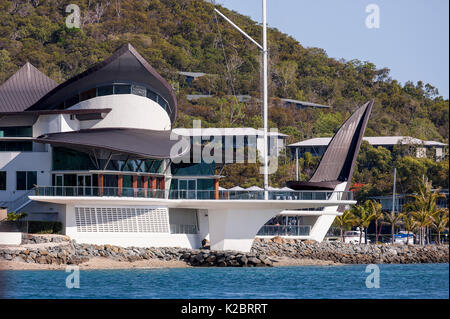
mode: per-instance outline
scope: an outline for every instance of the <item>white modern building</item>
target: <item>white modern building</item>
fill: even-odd
[[[383,147],[393,152],[395,145],[414,146],[415,152],[415,156],[419,158],[427,157],[427,151],[430,151],[435,157],[438,160],[442,159],[445,154],[445,148],[449,145],[435,141],[425,141],[415,138],[407,136],[377,136],[373,137],[364,137],[363,140],[368,142],[374,147]],[[299,157],[303,157],[305,153],[309,152],[312,156],[322,156],[330,142],[332,138],[311,138],[303,141],[288,145],[289,148],[294,157],[296,153]]]
[[[357,153],[373,105],[372,101],[359,108],[338,131],[336,142],[330,144],[316,173],[309,182],[299,183],[294,182],[285,190],[268,190],[268,199],[264,199],[264,190],[219,190],[220,176],[216,175],[214,163],[176,163],[177,159],[188,154],[191,146],[189,140],[171,131],[177,113],[177,102],[173,89],[145,60],[129,43],[116,51],[112,56],[74,77],[58,85],[28,63],[0,86],[0,206],[14,212],[26,212],[31,220],[60,220],[65,234],[81,243],[110,244],[125,246],[174,246],[190,248],[199,248],[203,239],[209,239],[212,249],[249,251],[255,235],[268,232],[261,227],[277,216],[301,216],[296,221],[297,233],[301,238],[321,241],[342,206],[355,203],[348,189]]]

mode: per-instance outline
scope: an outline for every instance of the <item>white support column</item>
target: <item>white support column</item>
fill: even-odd
[[[332,225],[336,216],[338,216],[338,210],[339,206],[330,206],[324,208],[322,216],[319,216],[316,222],[312,228],[310,234],[310,238],[319,242],[322,242],[325,236]],[[331,195],[331,199],[336,199],[340,198],[340,192],[345,191],[346,186],[347,182],[339,184],[335,187],[334,193]]]
[[[258,209],[245,209],[240,210],[234,209],[217,209],[211,210],[211,208],[208,212],[209,223],[210,243],[212,250],[233,250],[245,252],[249,252],[252,246],[253,241],[259,230],[268,220],[278,214],[282,210],[268,209],[264,210]]]

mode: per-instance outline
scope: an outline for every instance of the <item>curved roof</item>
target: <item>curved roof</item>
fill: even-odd
[[[46,94],[57,86],[57,83],[48,77],[31,64],[28,62],[23,66],[19,70],[0,86],[0,113],[9,112],[22,112],[36,102]]]
[[[347,181],[350,182],[356,162],[357,157],[367,124],[375,101],[371,100],[356,110],[344,123],[339,129],[329,143],[326,150],[321,159],[319,165],[313,175],[308,182],[293,181],[286,183],[288,187],[298,190],[303,190],[307,189],[314,190],[333,190],[337,184]],[[351,183],[347,183],[346,192],[349,188]]]
[[[158,73],[134,48],[131,44],[126,44],[119,49],[111,56],[103,61],[98,63],[92,67],[80,74],[75,76],[61,84],[49,92],[27,110],[33,110],[54,109],[63,100],[81,90],[104,83],[118,82],[122,81],[126,82],[143,83],[147,84],[165,99],[169,102],[170,112],[170,118],[173,124],[176,118],[177,106],[177,101],[173,89],[169,83],[163,78]]]
[[[171,135],[171,131],[159,131],[139,129],[117,128],[100,128],[98,129],[89,129],[77,131],[58,133],[45,134],[35,139],[36,142],[50,144],[54,146],[66,147],[84,152],[99,157],[107,158],[110,156],[120,159],[128,157],[138,158],[164,159],[173,158],[171,152],[172,147],[180,140],[180,136],[173,134],[177,139],[170,139]],[[176,157],[183,156],[189,149],[189,147],[177,151]],[[98,155],[103,154],[103,156]]]

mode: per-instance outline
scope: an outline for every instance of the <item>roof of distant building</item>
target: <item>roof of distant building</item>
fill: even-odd
[[[191,77],[198,78],[209,74],[201,72],[188,72],[178,71],[177,73],[181,75],[188,76],[186,77]]]
[[[41,98],[50,91],[57,86],[57,83],[48,77],[31,64],[28,62],[23,66],[14,74],[0,86],[0,112],[22,112]]]
[[[255,135],[263,136],[264,133],[263,130],[259,130],[252,128],[177,128],[172,130],[175,133],[184,136],[257,136]],[[276,132],[270,132],[269,130],[268,135],[271,136],[287,137],[288,135]]]
[[[378,136],[374,137],[365,137],[362,139],[366,141],[373,145],[396,145],[400,143],[404,145],[409,144],[422,144],[422,143],[426,146],[446,146],[447,144],[435,141],[423,141],[419,139],[407,136]],[[314,138],[295,143],[289,145],[289,147],[312,146],[327,146],[331,140],[331,138]]]
[[[192,101],[204,98],[206,98],[217,97],[213,95],[187,95],[186,97],[188,101]],[[251,100],[251,96],[249,95],[235,95],[239,102],[246,102],[250,100]]]
[[[323,108],[331,108],[331,106],[314,103],[303,101],[296,100],[292,99],[282,98],[281,99],[283,102],[297,104],[308,107]]]

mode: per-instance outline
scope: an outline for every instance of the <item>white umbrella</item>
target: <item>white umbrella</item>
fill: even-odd
[[[219,190],[223,190],[221,191],[227,190],[227,189],[219,186]]]
[[[263,189],[257,186],[251,186],[253,187],[246,188],[246,190],[251,191],[262,191]]]
[[[239,186],[235,186],[235,187],[228,189],[231,191],[240,191],[245,190],[243,188]]]

